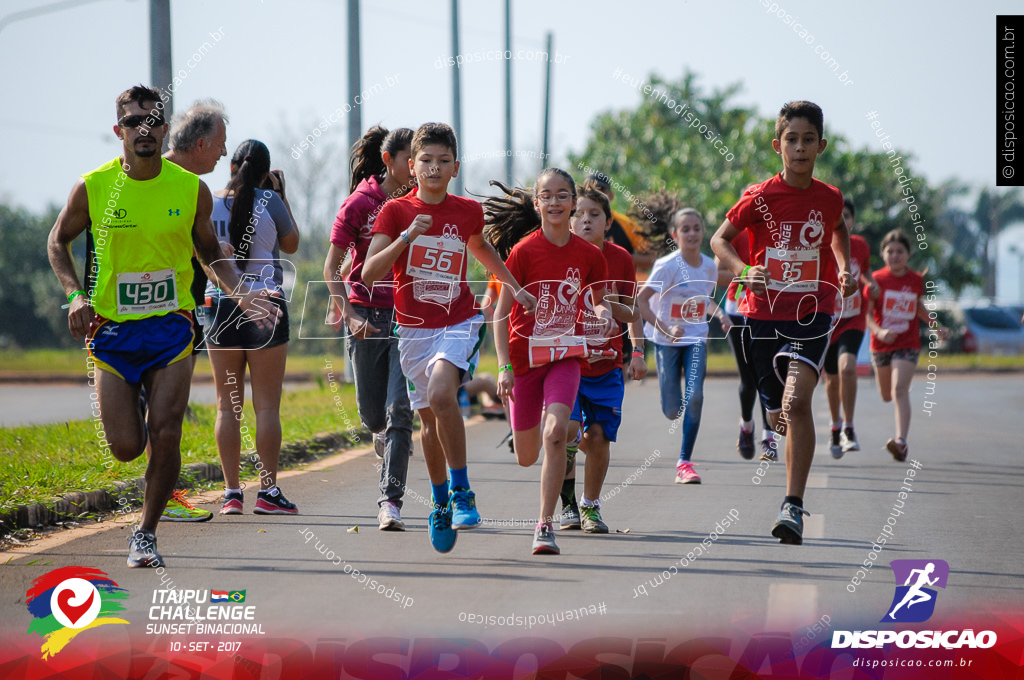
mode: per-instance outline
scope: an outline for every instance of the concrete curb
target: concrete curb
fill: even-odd
[[[117,500],[127,498],[130,506],[134,508],[141,507],[145,479],[140,477],[132,480],[117,482],[109,489],[67,494],[50,503],[40,503],[18,506],[13,511],[0,515],[0,538],[20,529],[35,529],[75,520],[84,513],[108,513],[125,506]],[[350,434],[332,433],[319,435],[309,440],[282,444],[279,463],[282,470],[292,466],[326,457],[372,440],[372,433],[362,430]],[[189,489],[197,482],[214,482],[223,480],[221,465],[210,463],[194,463],[183,467],[177,485],[179,489]],[[243,453],[243,476],[256,473],[248,457]]]

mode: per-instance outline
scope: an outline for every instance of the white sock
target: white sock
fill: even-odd
[[[580,506],[583,507],[600,507],[600,501],[593,501],[588,499],[584,496],[581,497]]]
[[[240,488],[236,489],[226,488],[225,491],[226,494],[231,493],[235,493],[239,494],[243,492]]]
[[[775,437],[774,432],[765,428],[762,432],[762,441],[772,441]]]
[[[831,429],[834,431],[843,429],[842,428],[842,422],[841,420],[839,421],[832,421],[831,424]]]
[[[843,426],[845,430],[847,428],[852,429],[855,427],[852,421],[848,421],[843,423],[845,424]]]
[[[278,488],[277,485],[274,485],[265,489],[261,489],[261,492],[265,493],[274,497],[277,493]]]
[[[754,421],[743,421],[741,418],[740,423],[741,428],[744,432],[749,433],[753,432],[754,428]]]

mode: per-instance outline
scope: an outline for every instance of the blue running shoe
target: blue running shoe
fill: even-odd
[[[452,527],[457,530],[473,529],[481,526],[482,520],[476,508],[474,492],[468,489],[456,488],[450,494],[451,519]]]
[[[454,547],[457,537],[457,532],[452,527],[452,513],[450,503],[445,506],[435,505],[429,517],[429,535],[431,543],[435,550],[442,553],[450,552]]]
[[[807,511],[790,503],[784,503],[771,533],[783,544],[796,545],[802,545],[803,522],[802,515],[811,515]]]

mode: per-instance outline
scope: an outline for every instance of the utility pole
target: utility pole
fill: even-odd
[[[506,59],[505,78],[506,91],[505,96],[505,142],[506,146],[505,165],[506,182],[511,186],[513,182],[513,154],[514,156],[512,137],[512,58]],[[512,44],[511,33],[511,0],[505,0],[505,53],[511,57]]]
[[[172,69],[170,12],[170,0],[150,0],[149,4],[150,22],[150,50],[151,86],[158,90],[163,91],[171,85],[173,80]],[[173,112],[173,99],[168,91],[169,98],[163,105],[164,120],[169,122]],[[168,150],[169,136],[165,136],[163,144],[163,152]]]
[[[359,11],[359,0],[348,0],[348,82],[349,100],[353,105],[348,120],[348,147],[352,148],[362,136],[361,105],[355,105],[356,98],[361,94],[361,61]]]
[[[461,93],[460,68],[452,68],[453,123],[456,133],[459,137],[459,148],[465,150],[465,143],[461,119]],[[452,56],[457,57],[460,53],[460,48],[458,10],[458,0],[452,0],[451,4],[452,36]],[[459,195],[464,195],[464,179],[461,172],[455,179],[454,194]]]
[[[546,65],[545,92],[542,149],[542,155],[540,169],[546,168],[549,164],[548,160],[549,154],[549,140],[551,97],[552,67],[552,55],[553,37],[552,32],[548,32],[546,36],[546,53],[548,57]]]

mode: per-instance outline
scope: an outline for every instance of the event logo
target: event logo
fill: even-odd
[[[949,566],[947,562],[938,559],[908,560],[893,560],[890,564],[894,572],[896,585],[895,592],[887,614],[880,621],[908,623],[927,621],[933,614],[938,592],[931,586],[945,589],[949,573]]]
[[[246,591],[229,591],[211,590],[210,603],[221,602],[230,602],[241,603],[245,602]]]
[[[27,608],[33,619],[26,633],[34,633],[46,638],[41,648],[44,660],[57,654],[76,636],[83,631],[107,624],[129,624],[126,620],[112,616],[115,612],[124,611],[123,601],[130,595],[101,570],[89,567],[69,566],[53,570],[35,579],[32,586],[26,593]]]
[[[918,560],[892,560],[890,564],[894,572],[896,586],[893,598],[881,623],[918,623],[928,620],[933,614],[938,593],[933,587],[945,588],[949,573],[949,566],[946,561],[937,559]],[[933,649],[990,648],[997,643],[997,634],[990,630],[976,632],[970,628],[961,630],[833,630],[831,648],[882,648],[893,643],[900,649]]]

